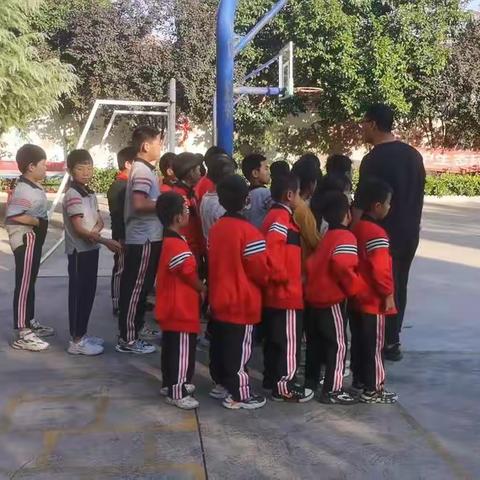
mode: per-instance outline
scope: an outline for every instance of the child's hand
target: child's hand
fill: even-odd
[[[104,244],[111,252],[115,253],[120,254],[122,250],[122,245],[118,242],[114,240],[108,239],[107,238],[104,242]]]
[[[385,312],[388,312],[395,309],[395,304],[394,295],[392,294],[385,299]]]
[[[92,230],[92,231],[88,233],[87,237],[87,241],[93,244],[98,243],[100,243],[99,242],[101,238],[100,234],[97,232]]]

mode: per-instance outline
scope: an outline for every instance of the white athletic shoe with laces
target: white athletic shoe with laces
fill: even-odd
[[[37,320],[33,319],[30,322],[30,329],[31,329],[33,333],[35,333],[37,337],[44,337],[53,336],[55,333],[54,329],[51,327],[40,324]]]
[[[84,336],[84,338],[87,342],[92,344],[97,345],[103,346],[105,342],[103,338],[98,337],[94,336]]]
[[[68,353],[74,355],[80,355],[93,356],[101,354],[104,352],[103,346],[91,343],[89,343],[85,336],[79,341],[81,342],[76,342],[70,341],[69,346],[67,350]]]
[[[145,325],[139,332],[139,337],[143,339],[150,340],[154,340],[161,339],[162,335],[161,331],[153,328],[148,327]]]
[[[192,395],[195,391],[196,389],[195,385],[191,384],[185,384],[185,388],[187,392],[188,395]],[[160,394],[163,396],[168,396],[168,387],[162,387],[160,390]]]
[[[189,410],[193,409],[198,408],[199,404],[199,403],[196,399],[191,396],[186,396],[181,399],[177,400],[175,400],[170,397],[166,397],[166,402],[167,404],[176,406],[178,408],[185,410]]]
[[[43,351],[49,348],[49,344],[41,339],[30,329],[26,329],[18,333],[18,338],[11,344],[12,348],[19,350],[24,350],[36,352]]]

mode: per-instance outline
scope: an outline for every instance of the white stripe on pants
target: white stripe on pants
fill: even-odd
[[[287,366],[287,370],[286,375],[282,377],[278,382],[278,391],[280,395],[288,395],[288,384],[294,377],[297,367],[297,361],[296,357],[297,353],[296,344],[296,310],[286,310],[286,330],[287,356],[286,360]]]
[[[27,305],[29,288],[30,288],[31,276],[33,262],[33,258],[36,236],[34,232],[29,232],[25,234],[26,240],[26,245],[24,258],[23,273],[18,302],[18,328],[22,329],[26,328]]]

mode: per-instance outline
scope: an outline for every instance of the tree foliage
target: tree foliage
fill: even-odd
[[[62,64],[57,58],[42,55],[45,46],[43,35],[32,27],[29,21],[30,17],[39,6],[39,2],[26,0],[11,0],[4,2],[0,2],[0,133],[11,127],[25,128],[29,121],[48,114],[59,107],[59,100],[62,94],[70,93],[76,79],[69,65]]]

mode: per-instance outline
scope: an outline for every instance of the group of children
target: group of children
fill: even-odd
[[[204,156],[190,153],[160,155],[163,141],[159,132],[151,127],[139,127],[133,133],[131,145],[118,153],[119,173],[107,194],[112,223],[112,240],[101,236],[103,224],[94,192],[88,186],[93,174],[93,161],[87,150],[75,150],[68,155],[67,164],[71,179],[63,200],[66,252],[68,256],[70,341],[69,354],[97,355],[103,352],[103,339],[86,335],[96,289],[99,246],[103,244],[115,254],[111,288],[114,313],[119,316],[119,338],[116,350],[121,353],[149,354],[157,349],[144,339],[146,300],[156,281],[154,314],[161,328],[163,389],[167,402],[185,410],[198,407],[193,384],[196,345],[201,329],[201,313],[209,320],[205,334],[209,342],[210,372],[214,385],[209,394],[230,409],[256,409],[265,405],[266,397],[253,392],[247,367],[256,341],[263,345],[264,363],[263,386],[275,401],[303,403],[309,401],[323,382],[319,400],[325,404],[394,403],[397,395],[384,390],[385,374],[382,354],[386,316],[395,313],[392,271],[388,236],[379,223],[388,213],[392,191],[387,184],[371,178],[356,193],[356,205],[364,215],[351,226],[351,160],[338,154],[327,160],[327,174],[323,179],[318,157],[308,153],[292,165],[282,161],[270,164],[262,154],[246,155],[241,166],[243,177],[235,173],[239,166],[219,147],[211,147]],[[13,348],[37,351],[49,348],[44,338],[55,332],[34,320],[34,289],[42,247],[48,227],[46,195],[40,185],[46,173],[46,154],[41,148],[28,144],[17,152],[17,163],[22,174],[8,204],[6,224],[16,264],[14,320],[17,333]],[[343,382],[347,350],[347,322],[351,333],[352,390],[345,391]],[[305,385],[297,381],[302,341],[306,339]],[[156,165],[159,159],[162,181],[156,175]]]

